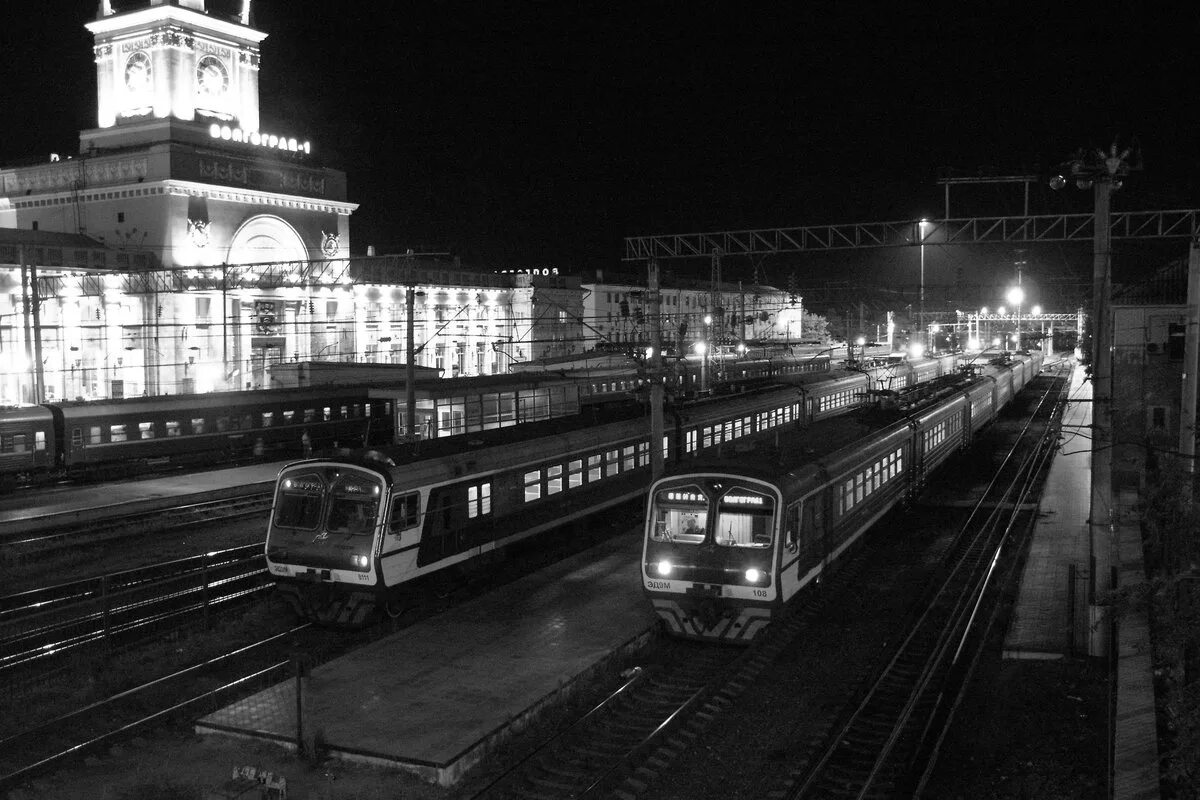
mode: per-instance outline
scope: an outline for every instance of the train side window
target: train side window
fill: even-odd
[[[605,477],[611,477],[619,474],[620,468],[620,451],[615,449],[606,452],[605,457]]]
[[[798,551],[801,538],[801,513],[802,507],[800,503],[793,503],[787,510],[785,525],[785,542],[789,551],[794,552]]]
[[[216,419],[215,428],[218,433],[228,431],[230,428],[230,417],[222,416]]]
[[[138,423],[139,431],[139,438],[144,439],[155,439],[155,430],[152,422],[142,422]]]
[[[102,440],[102,430],[100,426],[91,426],[89,434],[89,444],[100,444]]]
[[[419,523],[419,493],[411,492],[393,499],[391,515],[389,525],[389,531],[394,535],[400,535],[402,531],[417,527]]]
[[[303,413],[303,421],[306,423],[310,423],[316,421],[316,410],[311,408],[309,409],[305,409]]]
[[[21,453],[26,452],[26,438],[24,434],[14,434],[13,436],[5,438],[2,447],[5,452],[10,452]]]
[[[331,407],[323,407],[322,414],[323,412],[323,421],[330,421],[332,418],[332,412]]]
[[[46,448],[46,436],[44,431],[35,431],[35,440],[34,449],[37,451],[44,451]]]
[[[128,438],[126,426],[123,424],[110,425],[110,442],[122,442],[127,441]]]
[[[205,418],[191,418],[191,432],[194,434],[201,434],[205,433]]]
[[[170,420],[164,421],[164,427],[165,433],[168,438],[181,436],[181,429],[179,421]]]
[[[649,465],[650,458],[649,455],[649,442],[642,442],[637,445],[637,460],[639,466],[645,466]]]
[[[468,517],[473,518],[491,513],[491,482],[485,482],[481,484],[468,487]]]
[[[73,428],[71,432],[71,445],[74,447],[78,447],[84,444],[83,432],[81,428]]]
[[[272,427],[274,425],[275,417],[274,412],[263,412],[261,416],[261,427],[264,428]]]
[[[541,497],[541,470],[537,470],[524,473],[524,502],[530,502],[535,501]]]
[[[555,494],[561,492],[563,487],[562,473],[563,469],[562,465],[552,465],[546,468],[547,475],[546,486],[546,491],[547,495]]]
[[[244,430],[250,430],[254,428],[253,421],[253,416],[250,414],[244,414],[241,419],[241,423],[240,427]]]
[[[575,488],[583,484],[583,460],[574,460],[568,463],[568,488]]]
[[[625,471],[633,470],[636,465],[635,455],[636,449],[634,446],[628,446],[623,448],[623,462],[622,469]]]
[[[282,412],[283,420],[284,424],[292,424],[295,416],[295,412],[291,410],[286,410]]]
[[[602,478],[601,469],[601,455],[597,454],[588,457],[588,482],[598,481]]]

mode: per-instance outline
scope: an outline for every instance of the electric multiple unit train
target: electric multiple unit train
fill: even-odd
[[[397,615],[434,580],[445,580],[512,543],[644,495],[651,479],[651,446],[658,446],[667,464],[728,449],[738,440],[790,426],[806,426],[862,406],[873,390],[893,381],[911,382],[921,372],[930,377],[954,370],[957,358],[949,356],[902,367],[881,364],[875,371],[856,369],[789,375],[790,382],[667,408],[662,442],[652,443],[647,416],[599,422],[587,415],[529,424],[497,432],[503,441],[489,444],[470,436],[427,443],[420,448],[387,448],[346,456],[307,460],[286,466],[280,473],[266,541],[267,566],[281,592],[305,619],[335,624],[362,625],[382,611]]]
[[[890,508],[919,491],[931,472],[968,444],[1041,369],[1041,353],[995,359],[964,385],[946,388],[910,410],[846,416],[787,432],[776,449],[753,443],[744,451],[674,465],[650,488],[642,560],[642,587],[670,635],[703,640],[748,644],[801,589],[813,583]]]

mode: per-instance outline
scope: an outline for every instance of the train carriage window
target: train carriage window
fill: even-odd
[[[605,477],[611,477],[619,474],[620,468],[620,450],[611,450],[606,452],[605,457]]]
[[[331,407],[326,406],[322,408],[323,421],[330,421],[332,418],[332,412]]]
[[[175,420],[167,420],[164,424],[165,431],[167,438],[180,436],[182,432],[180,422]]]
[[[697,432],[694,428],[686,432],[686,452],[691,453],[695,452],[697,449]]]
[[[340,418],[344,420],[352,418],[348,410],[348,406],[342,405],[340,408]]]
[[[139,437],[142,439],[155,439],[155,430],[152,422],[142,422],[138,424],[139,426]]]
[[[263,412],[261,416],[261,427],[264,428],[273,427],[275,418],[274,412]]]
[[[627,446],[622,449],[622,469],[625,471],[633,470],[636,466],[635,453],[637,449],[633,446]]]
[[[292,424],[294,420],[295,415],[295,411],[290,410],[286,410],[282,412],[282,416],[284,424]]]
[[[562,465],[552,465],[546,468],[547,477],[546,482],[546,490],[547,496],[561,492],[563,487],[562,473],[563,469]]]
[[[485,482],[476,486],[472,486],[468,487],[468,517],[473,518],[491,513],[491,482]]]
[[[765,548],[771,544],[775,504],[773,498],[755,490],[734,486],[718,499],[716,525],[714,531],[715,542],[719,545],[733,547]]]
[[[127,441],[128,437],[126,425],[122,424],[110,425],[110,443],[123,442]]]
[[[44,431],[35,431],[35,443],[34,447],[36,451],[44,451],[46,448],[46,435]]]
[[[102,430],[100,426],[91,426],[89,430],[89,444],[100,444],[102,440]]]
[[[316,421],[316,410],[311,408],[303,410],[303,421],[306,423],[310,423]]]
[[[215,429],[217,433],[229,431],[230,427],[230,418],[226,416],[221,416],[216,419],[215,424]]]
[[[601,454],[588,456],[588,481],[593,482],[601,480],[602,476],[601,471]]]
[[[583,460],[574,460],[568,463],[568,488],[576,488],[583,484]]]
[[[280,481],[274,512],[274,526],[312,530],[316,529],[319,523],[322,504],[323,482],[314,475],[294,475]]]
[[[524,502],[530,502],[537,500],[541,497],[541,470],[530,471],[524,474]]]
[[[643,467],[649,465],[650,458],[649,455],[649,442],[644,442],[637,445],[637,453],[638,451],[637,461],[638,465]]]
[[[704,542],[708,516],[708,499],[698,485],[688,485],[661,489],[653,496],[651,541],[697,544]]]
[[[244,414],[241,419],[240,428],[243,430],[252,430],[254,426],[253,421],[253,416],[250,414]]]
[[[703,427],[703,448],[710,448],[713,444],[713,429],[710,427]]]
[[[419,493],[411,492],[393,498],[391,514],[389,521],[389,532],[394,535],[399,535],[405,530],[416,528],[419,524]]]
[[[202,418],[193,418],[191,421],[191,432],[194,434],[202,434],[206,432],[206,421]]]

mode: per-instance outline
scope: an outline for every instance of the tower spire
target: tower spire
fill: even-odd
[[[250,26],[250,14],[251,0],[242,0],[242,8],[240,16],[241,25]]]

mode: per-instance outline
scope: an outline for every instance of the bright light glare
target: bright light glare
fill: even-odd
[[[968,339],[967,348],[971,350],[981,350],[981,343],[979,339],[971,337],[973,338]]]
[[[923,343],[917,342],[909,344],[909,353],[911,357],[916,358],[922,357],[925,351],[925,347]]]
[[[705,315],[703,319],[704,324],[707,325],[711,325],[713,319],[711,315]]]
[[[999,308],[998,306],[997,312],[999,315],[1003,315],[1007,312],[1004,306],[1000,306]]]
[[[754,568],[750,568],[745,572],[745,577],[748,582],[755,583],[759,581],[761,574],[759,570]]]
[[[999,346],[1001,342],[1001,341],[1000,337],[995,337],[992,342],[993,347],[994,346]]]
[[[1011,305],[1018,306],[1023,302],[1025,298],[1023,289],[1019,286],[1014,286],[1007,291],[1006,298]]]
[[[666,576],[670,574],[672,570],[672,566],[670,562],[666,560],[662,560],[656,564],[656,570],[659,575]]]
[[[982,307],[980,313],[984,315],[988,314],[988,307],[984,306],[986,307]]]
[[[1031,310],[1031,313],[1036,316],[1041,314],[1043,309],[1038,305],[1034,305]]]
[[[654,354],[654,347],[647,347],[645,353],[645,357],[648,359],[653,358]]]
[[[707,350],[707,346],[705,342],[698,342],[693,345],[693,350],[696,354],[700,355],[704,355]]]
[[[864,346],[866,343],[866,338],[861,336],[856,339],[856,344],[860,346]]]

